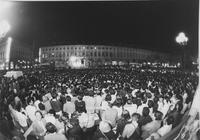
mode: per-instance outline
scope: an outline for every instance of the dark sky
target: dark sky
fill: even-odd
[[[158,1],[146,1],[140,2],[136,1],[122,2],[119,1],[115,2],[75,2],[77,1],[71,2],[67,1],[63,2],[15,2],[13,5],[13,12],[12,18],[9,19],[11,23],[12,27],[11,35],[19,40],[30,43],[34,41],[37,47],[54,44],[117,44],[115,45],[125,44],[131,46],[135,46],[138,48],[144,48],[166,52],[176,52],[180,50],[180,48],[175,42],[175,37],[179,32],[184,31],[189,38],[188,49],[192,52],[197,54],[198,46],[198,0],[162,0]]]

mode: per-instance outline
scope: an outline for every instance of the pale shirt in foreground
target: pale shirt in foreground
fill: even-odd
[[[167,133],[171,131],[172,127],[172,123],[171,125],[165,125],[158,130],[157,133],[161,135],[162,136],[166,135]]]
[[[96,96],[95,97],[96,102],[95,100],[96,103],[95,108],[98,109],[100,109],[101,104],[103,99],[100,95],[98,95]]]
[[[35,113],[37,110],[35,106],[29,105],[25,108],[25,109],[28,116],[32,122],[36,119]]]
[[[149,137],[152,133],[156,132],[160,127],[161,125],[161,121],[155,120],[151,122],[146,124],[147,125],[142,126],[142,130],[143,134],[142,132],[142,137],[145,138]]]
[[[22,127],[26,127],[27,125],[27,115],[26,117],[23,113],[16,111],[16,114],[17,120]]]
[[[83,127],[90,128],[94,126],[95,122],[95,121],[99,119],[97,114],[90,114],[82,113],[80,117],[79,115],[79,119],[78,117],[80,127],[83,128]]]
[[[105,110],[102,115],[102,120],[105,121],[109,122],[112,126],[113,127],[117,126],[116,125],[116,122],[118,118],[118,114],[117,110],[112,108],[109,108]]]
[[[132,136],[132,135],[135,131],[138,126],[138,123],[135,121],[134,121],[131,123],[126,125],[123,131],[122,136],[124,138],[128,138]]]
[[[86,96],[84,98],[83,96],[83,101],[85,101],[87,113],[94,113],[95,109],[95,103],[96,99],[95,101],[94,97]]]
[[[121,107],[113,106],[112,108],[117,110],[118,114],[118,118],[121,118],[122,112],[123,110],[121,105]]]
[[[66,102],[63,107],[63,111],[67,113],[72,114],[74,111],[75,113],[75,104],[71,102]]]
[[[44,140],[66,140],[68,139],[64,136],[66,135],[60,134],[55,133],[53,134],[47,134],[44,138]]]
[[[101,108],[103,110],[105,110],[109,108],[108,102],[106,101],[102,101]]]
[[[125,108],[123,109],[128,111],[131,116],[132,114],[137,112],[137,105],[135,104],[127,104],[123,107]]]
[[[48,115],[45,115],[44,119],[46,122],[46,123],[50,122],[55,125],[56,124],[56,120],[54,116],[52,115],[46,114]]]

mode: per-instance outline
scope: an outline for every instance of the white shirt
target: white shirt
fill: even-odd
[[[46,123],[50,122],[55,125],[56,124],[56,120],[54,116],[52,115],[47,114],[47,116],[46,114],[44,118],[46,122]]]
[[[82,113],[81,116],[78,117],[80,127],[83,128],[83,127],[90,128],[94,126],[95,122],[95,121],[99,119],[97,114],[90,114]]]
[[[26,127],[27,125],[27,115],[26,117],[23,113],[16,111],[16,114],[17,120],[22,127]]]
[[[163,113],[163,118],[164,118],[168,111],[171,104],[168,102],[164,101],[164,105],[162,107],[160,111]]]
[[[162,136],[163,136],[170,132],[172,128],[172,124],[170,125],[166,125],[168,124],[165,125],[158,130],[157,133],[161,135]]]
[[[38,106],[40,102],[39,100],[36,100],[34,104],[35,105],[37,110],[39,110],[39,107]]]
[[[28,116],[32,122],[36,119],[35,113],[37,110],[35,106],[29,105],[25,108],[25,109]]]
[[[106,101],[102,101],[101,108],[103,110],[105,110],[109,108],[108,102]]]
[[[103,98],[99,95],[95,96],[95,98],[96,102],[95,100],[96,104],[97,105],[95,105],[97,109],[99,109],[101,105]]]
[[[125,104],[124,107],[125,110],[129,111],[129,114],[132,115],[132,114],[137,112],[137,105],[136,104],[132,104],[128,105],[130,104]]]
[[[111,95],[111,103],[115,103],[114,102],[116,99],[116,95],[114,94],[115,95]]]
[[[95,109],[95,107],[96,101],[95,103],[96,99],[95,101],[94,97],[86,96],[83,98],[83,101],[85,101],[87,113],[94,113]]]
[[[122,136],[124,138],[129,138],[131,135],[132,137],[132,135],[135,131],[138,126],[138,123],[135,121],[134,121],[131,123],[126,125],[123,131]]]
[[[113,106],[112,108],[117,110],[118,116],[118,118],[121,118],[122,113],[123,109],[122,111],[122,105],[121,107]]]

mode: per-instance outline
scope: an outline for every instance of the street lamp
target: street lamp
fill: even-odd
[[[182,59],[182,65],[184,69],[185,67],[185,46],[186,46],[189,39],[188,38],[185,34],[184,32],[180,32],[177,36],[175,40],[176,40],[176,41],[182,48],[182,54],[183,52]]]

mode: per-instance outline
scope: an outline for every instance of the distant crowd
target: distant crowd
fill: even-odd
[[[35,140],[37,139],[42,140],[156,140],[166,135],[179,124],[183,116],[189,109],[196,89],[198,84],[198,78],[195,74],[187,73],[176,70],[153,70],[149,69],[144,70],[140,68],[133,70],[120,69],[80,70],[52,71],[45,70],[39,71],[25,71],[23,76],[16,79],[0,77],[0,140],[24,140],[22,139]]]

